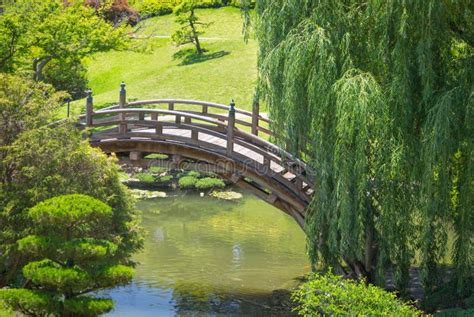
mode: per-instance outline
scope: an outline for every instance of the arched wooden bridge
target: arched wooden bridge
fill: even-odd
[[[167,99],[126,102],[125,84],[122,84],[119,103],[114,106],[94,111],[91,91],[87,99],[86,114],[80,117],[80,124],[90,129],[90,141],[92,145],[98,147],[107,153],[115,153],[123,157],[125,153],[130,163],[140,166],[149,166],[153,164],[163,164],[173,168],[211,171],[231,181],[240,187],[250,190],[256,195],[290,215],[303,228],[306,208],[310,202],[313,190],[314,181],[305,163],[268,141],[274,134],[269,130],[270,120],[259,114],[258,103],[254,103],[252,112],[236,109],[233,103],[229,106],[213,103],[189,100]],[[161,153],[169,155],[168,161],[145,159],[147,154]]]

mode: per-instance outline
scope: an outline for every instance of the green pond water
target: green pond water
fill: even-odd
[[[305,241],[304,234],[292,218],[264,202],[247,193],[239,201],[224,201],[209,197],[202,198],[193,193],[174,192],[169,197],[140,201],[137,206],[142,212],[142,224],[147,232],[144,250],[134,257],[140,263],[136,269],[136,276],[132,284],[104,292],[115,300],[116,308],[106,316],[262,316],[288,315],[287,302],[288,290],[297,283],[296,279],[309,271],[309,265],[305,252]]]

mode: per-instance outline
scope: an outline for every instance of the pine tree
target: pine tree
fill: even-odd
[[[112,208],[100,201],[88,196],[75,194],[52,198],[38,204],[27,212],[31,221],[31,234],[17,242],[20,253],[33,260],[23,267],[24,285],[23,289],[8,289],[0,290],[0,299],[13,309],[27,315],[46,316],[97,316],[113,309],[113,303],[110,299],[98,298],[85,295],[94,291],[128,283],[133,275],[133,268],[122,265],[115,255],[119,247],[117,243],[121,238],[112,231],[113,215]]]
[[[184,0],[175,8],[174,12],[177,16],[176,22],[182,26],[172,36],[173,40],[178,46],[190,43],[194,44],[197,54],[203,54],[204,50],[201,45],[199,38],[199,36],[203,33],[202,29],[208,27],[210,23],[202,23],[196,15],[195,10],[199,2],[195,0]]]

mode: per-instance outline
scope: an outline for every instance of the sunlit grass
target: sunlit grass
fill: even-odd
[[[150,37],[133,41],[149,48],[144,50],[131,50],[96,54],[87,61],[89,85],[94,92],[94,103],[97,108],[106,103],[118,102],[120,83],[125,80],[127,87],[127,96],[129,100],[138,100],[160,98],[173,98],[201,100],[227,104],[234,98],[238,108],[250,110],[257,76],[257,45],[254,39],[245,44],[241,33],[242,21],[239,10],[235,8],[201,9],[197,13],[205,22],[214,22],[203,36],[203,46],[207,51],[204,57],[189,56],[189,52],[184,51],[184,56],[176,57],[177,52],[192,48],[192,46],[177,48],[169,38]],[[137,31],[137,36],[170,36],[177,27],[173,14],[144,21]],[[83,113],[85,101],[80,100],[71,104],[71,114]],[[67,114],[64,106],[58,114],[60,118]]]

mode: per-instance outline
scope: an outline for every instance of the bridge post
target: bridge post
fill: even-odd
[[[127,86],[125,84],[122,80],[119,98],[119,109],[123,109],[126,108],[127,104],[126,103],[126,91],[125,87]],[[124,113],[120,113],[119,116],[119,120],[123,122],[119,124],[119,133],[121,134],[125,134],[127,131],[127,124],[122,121],[125,121],[125,115]]]
[[[252,124],[251,133],[254,135],[258,136],[259,116],[259,99],[257,94],[255,94],[254,97],[253,101],[252,114]]]
[[[93,117],[92,119],[93,113],[93,101],[92,90],[88,89],[86,93],[87,93],[86,104],[86,123],[87,127],[88,127],[92,126],[93,122]]]
[[[230,104],[228,120],[227,135],[227,154],[230,155],[233,153],[234,147],[234,138],[235,118],[235,103],[233,99]]]

